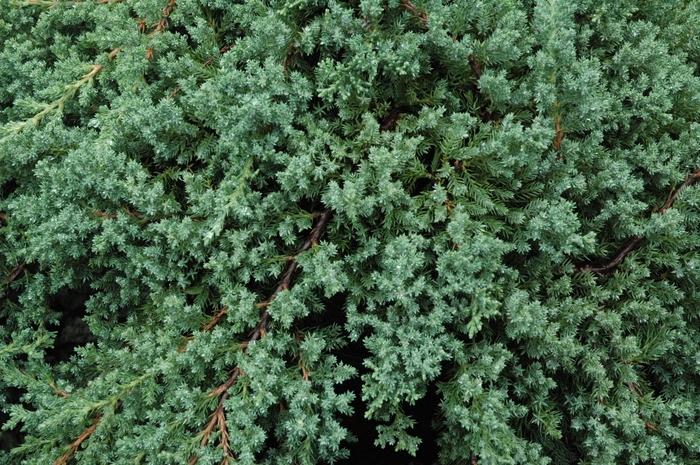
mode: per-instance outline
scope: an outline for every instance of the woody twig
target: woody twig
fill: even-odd
[[[643,241],[643,237],[639,236],[633,236],[611,261],[601,266],[586,265],[578,267],[577,271],[585,273],[587,272],[594,273],[603,274],[611,272],[619,266],[631,252],[638,248]],[[663,205],[659,208],[654,210],[656,213],[665,214],[674,204],[680,193],[685,189],[700,180],[700,168],[687,176],[684,181],[679,187],[672,189]]]
[[[93,421],[91,425],[84,430],[69,446],[68,450],[55,461],[53,465],[67,465],[73,457],[83,443],[94,433],[98,426],[101,420],[101,416],[97,416]]]
[[[244,353],[251,344],[265,337],[270,316],[267,309],[280,293],[291,288],[294,275],[298,267],[297,257],[317,244],[323,231],[331,218],[331,210],[326,210],[319,215],[315,225],[306,240],[302,245],[296,255],[288,258],[288,264],[281,280],[268,299],[256,304],[258,308],[263,309],[257,324],[251,331],[248,337],[241,345]],[[211,435],[216,428],[219,432],[220,447],[224,450],[224,457],[220,465],[227,465],[233,458],[228,442],[228,432],[225,415],[224,404],[229,394],[230,389],[244,373],[240,367],[236,367],[226,381],[211,391],[208,396],[212,398],[218,398],[217,406],[211,415],[207,424],[200,434],[201,435],[200,446],[204,446],[208,444]],[[221,321],[226,314],[226,308],[221,308],[203,328],[205,330],[210,330]],[[199,461],[196,455],[189,460],[188,465],[194,465]]]
[[[417,19],[420,21],[423,27],[427,27],[428,23],[428,14],[424,11],[420,10],[411,0],[401,0],[401,7],[410,13]]]

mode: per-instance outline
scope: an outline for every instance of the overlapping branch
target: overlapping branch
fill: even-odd
[[[592,273],[605,274],[614,271],[625,259],[629,254],[640,246],[643,240],[642,236],[633,236],[611,261],[601,266],[586,265],[578,267],[577,271],[585,273],[588,272]],[[663,205],[659,208],[654,210],[656,213],[665,214],[674,204],[680,193],[687,188],[700,180],[700,168],[687,176],[684,181],[679,187],[672,189]]]
[[[428,21],[428,15],[425,11],[421,10],[410,0],[401,0],[401,7],[410,13],[417,19],[420,21],[423,27],[427,27]]]
[[[53,465],[67,465],[76,453],[82,444],[84,442],[94,433],[98,426],[101,420],[101,416],[97,416],[93,421],[91,425],[84,430],[69,446],[69,449],[61,456],[55,461]]]
[[[294,275],[298,267],[297,256],[317,245],[323,231],[331,218],[331,210],[326,210],[319,214],[316,222],[308,237],[296,254],[288,259],[288,264],[282,278],[270,297],[255,305],[263,310],[257,324],[251,331],[248,337],[241,345],[244,352],[253,343],[265,337],[270,316],[267,309],[280,293],[291,288]],[[219,444],[224,452],[224,457],[220,465],[226,465],[233,459],[229,444],[224,405],[229,394],[229,390],[244,373],[240,367],[236,367],[226,381],[211,391],[208,396],[212,398],[218,398],[217,406],[211,415],[205,427],[201,432],[200,446],[206,446],[214,430],[219,430]],[[203,326],[203,330],[210,330],[220,322],[227,313],[226,308],[221,308],[208,323]],[[188,465],[194,465],[199,461],[196,455],[190,458]]]
[[[88,72],[82,76],[78,80],[64,86],[64,93],[60,97],[53,101],[48,103],[44,103],[41,110],[30,118],[20,121],[11,122],[5,127],[5,131],[9,133],[18,133],[32,126],[37,126],[42,122],[44,118],[55,111],[62,112],[67,102],[73,98],[81,87],[92,83],[97,75],[105,68],[99,64],[92,64]],[[120,48],[115,48],[106,55],[111,61],[116,57],[121,50]]]
[[[13,268],[13,269],[6,278],[4,282],[5,286],[11,283],[25,270],[25,266],[24,264],[20,264]]]

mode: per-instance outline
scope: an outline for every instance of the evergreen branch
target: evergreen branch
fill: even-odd
[[[267,300],[255,305],[259,308],[265,308],[257,324],[250,334],[247,340],[242,343],[243,352],[253,343],[265,337],[270,314],[266,308],[274,301],[279,293],[291,288],[293,277],[298,266],[297,257],[317,244],[323,231],[331,218],[331,210],[326,210],[319,215],[316,223],[308,237],[295,256],[289,258],[289,263],[281,281]],[[220,439],[220,446],[224,451],[224,458],[220,465],[226,465],[232,457],[228,442],[228,432],[225,417],[224,403],[228,397],[230,389],[244,373],[240,367],[236,367],[226,381],[211,391],[207,396],[212,397],[218,397],[217,407],[211,415],[207,424],[200,434],[201,436],[200,447],[206,446],[215,427],[219,429]],[[225,306],[202,328],[209,331],[220,321],[227,312]],[[189,460],[188,465],[196,465],[199,456],[194,455]],[[308,373],[303,371],[303,376],[308,380]]]
[[[269,298],[256,304],[257,308],[263,309],[269,306],[279,293],[284,290],[289,289],[293,275],[298,265],[296,260],[299,255],[318,243],[321,234],[330,219],[331,213],[329,209],[321,213],[316,213],[313,215],[319,218],[307,239],[296,254],[287,258],[288,264],[282,279],[274,291]],[[262,335],[263,337],[269,314],[265,310],[262,315],[259,323],[251,333],[249,340],[242,344],[246,345],[252,340],[256,340]],[[226,316],[228,311],[227,307],[223,307],[202,326],[202,331],[209,331],[215,327]]]
[[[72,99],[80,88],[87,84],[91,84],[96,76],[103,70],[103,66],[99,64],[93,64],[88,72],[76,81],[65,86],[63,95],[57,99],[49,103],[44,104],[42,110],[27,120],[16,122],[11,122],[6,128],[7,132],[16,134],[31,126],[38,126],[46,116],[55,111],[62,112],[67,102]],[[121,50],[121,48],[115,48],[107,54],[108,60],[113,60]]]
[[[417,19],[421,22],[422,26],[427,27],[428,21],[428,14],[424,11],[423,11],[416,7],[414,3],[410,0],[401,0],[401,5],[404,9],[410,13]]]
[[[626,257],[642,243],[644,237],[638,236],[633,236],[622,249],[611,261],[604,265],[596,267],[597,266],[587,265],[578,267],[577,271],[584,273],[588,272],[595,273],[604,274],[612,271],[624,261]],[[692,185],[700,179],[700,168],[687,176],[682,184],[677,188],[672,189],[663,205],[659,209],[655,209],[655,213],[665,214],[674,204],[680,193],[687,188]]]
[[[94,433],[98,426],[101,420],[102,416],[97,416],[93,421],[93,423],[87,428],[69,445],[69,449],[60,457],[55,461],[53,465],[67,465],[73,457],[81,445],[85,441]]]
[[[29,383],[45,384],[49,387],[56,396],[66,399],[71,395],[66,391],[58,387],[55,381],[50,378],[46,380],[41,380],[37,377],[33,376],[30,374],[15,366],[10,366],[9,370],[7,367],[0,368],[0,370],[7,370],[19,378],[24,378]]]
[[[10,132],[18,133],[31,125],[37,127],[46,116],[55,111],[62,112],[65,105],[76,93],[83,85],[91,83],[96,75],[103,69],[102,65],[97,64],[93,64],[89,72],[85,74],[78,80],[65,86],[65,90],[62,96],[51,102],[43,105],[43,109],[32,117],[23,121],[11,123],[8,128]]]
[[[25,264],[20,264],[15,267],[10,273],[5,280],[3,284],[8,285],[14,281],[25,269]]]

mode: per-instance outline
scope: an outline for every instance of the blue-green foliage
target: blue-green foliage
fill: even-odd
[[[353,416],[377,422],[376,445],[415,454],[427,438],[417,436],[411,408],[431,391],[440,398],[433,424],[441,464],[700,464],[700,209],[700,115],[700,3],[696,0],[295,0],[0,0],[0,268],[2,284],[0,340],[0,405],[5,412],[3,464],[321,464],[346,459],[354,435],[345,419]],[[68,357],[55,356],[68,312],[55,303],[66,295],[88,294],[82,319],[90,334]],[[324,210],[332,212],[317,241],[308,242]],[[367,349],[364,360],[346,356],[348,342]],[[273,293],[292,266],[290,285]]]

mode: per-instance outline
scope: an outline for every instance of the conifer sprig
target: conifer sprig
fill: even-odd
[[[270,297],[255,306],[263,309],[258,322],[247,338],[241,345],[244,353],[251,344],[266,336],[270,315],[267,308],[276,298],[280,293],[291,288],[294,275],[298,267],[297,257],[302,253],[307,251],[318,244],[322,233],[330,220],[332,212],[328,209],[319,214],[315,224],[308,237],[294,256],[289,257],[287,267],[282,278]],[[215,428],[219,430],[220,446],[224,452],[224,457],[220,465],[227,465],[233,458],[228,441],[228,430],[226,425],[225,402],[228,398],[230,389],[244,373],[240,367],[235,367],[226,381],[211,391],[207,396],[218,399],[217,405],[204,429],[200,433],[200,447],[207,446],[210,437]],[[218,324],[226,313],[224,308],[217,312],[211,320],[204,326],[203,330],[208,331]],[[195,465],[198,461],[198,456],[194,455],[190,459],[187,465]]]
[[[102,71],[103,66],[99,64],[93,64],[88,72],[79,79],[69,84],[64,87],[64,93],[57,99],[49,103],[43,104],[43,109],[28,119],[23,121],[11,123],[4,130],[13,133],[18,133],[31,126],[35,127],[39,125],[45,117],[54,112],[62,112],[67,102],[72,99],[78,90],[83,86],[92,83],[96,75]]]

